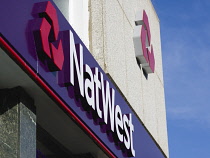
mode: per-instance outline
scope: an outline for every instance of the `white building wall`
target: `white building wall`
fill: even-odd
[[[115,82],[139,117],[167,156],[168,156],[168,143],[167,134],[166,115],[165,106],[164,89],[162,65],[161,45],[160,36],[160,24],[156,13],[150,0],[89,0],[90,10],[89,36],[90,42],[90,51],[106,73],[110,75],[114,82]],[[154,74],[149,74],[147,79],[144,75],[142,69],[139,68],[136,61],[132,37],[135,24],[135,16],[138,10],[142,10],[145,9],[149,19],[151,34],[151,42],[153,45],[156,65]]]

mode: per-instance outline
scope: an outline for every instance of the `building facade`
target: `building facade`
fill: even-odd
[[[160,158],[169,157],[168,148],[167,132],[161,50],[160,29],[160,22],[151,1],[147,0],[64,0],[35,0],[21,0],[22,3],[12,0],[10,1],[3,1],[1,6],[0,43],[1,47],[0,54],[0,137],[0,157],[5,158],[22,157],[20,158],[65,157],[81,158],[130,157]]]

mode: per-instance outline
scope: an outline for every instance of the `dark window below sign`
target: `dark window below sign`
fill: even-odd
[[[91,153],[82,154],[76,155],[72,153],[67,149],[59,142],[44,129],[39,125],[37,123],[37,147],[36,158],[94,158]]]
[[[39,125],[37,125],[37,154],[36,158],[69,158],[73,157],[73,154],[69,151],[61,144],[52,136],[44,129]]]

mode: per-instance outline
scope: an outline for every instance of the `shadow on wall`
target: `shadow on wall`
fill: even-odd
[[[143,72],[143,74],[148,81],[148,75],[144,69],[143,70],[140,63],[138,59],[136,58],[137,63],[141,71],[142,69]]]

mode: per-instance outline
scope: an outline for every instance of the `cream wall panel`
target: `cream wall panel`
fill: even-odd
[[[102,68],[104,71],[105,69],[105,64],[104,47],[104,25],[103,21],[104,17],[103,8],[103,0],[90,0],[88,4],[92,7],[89,7],[90,13],[89,30],[90,46],[89,45],[90,51],[99,64]]]
[[[164,88],[162,84],[159,79],[160,78],[155,78],[155,92],[156,90],[155,97],[156,108],[157,118],[157,123],[158,141],[159,145],[161,146],[163,150],[166,154],[167,155],[169,155],[168,146],[167,128],[166,118],[165,114],[166,112],[165,101],[164,92]]]
[[[105,47],[105,58],[106,72],[109,73],[112,78],[117,84],[117,85],[124,94],[125,96],[126,94],[126,61],[125,57],[126,57],[125,51],[124,38],[124,27],[123,23],[124,15],[122,10],[118,2],[119,1],[113,0],[115,1],[106,0],[108,1],[104,1],[104,12],[105,14],[104,19]]]
[[[93,55],[99,63],[106,73],[108,73],[119,88],[136,113],[167,156],[168,156],[168,145],[167,134],[166,117],[164,93],[161,49],[159,20],[150,0],[90,0],[90,48]],[[133,37],[133,31],[135,24],[135,15],[138,10],[142,10],[146,10],[149,20],[153,45],[156,64],[155,73],[148,75],[148,78],[144,76],[142,69],[137,65],[132,37]]]

